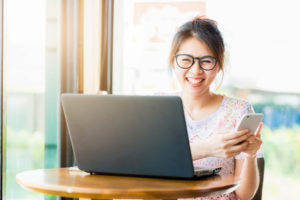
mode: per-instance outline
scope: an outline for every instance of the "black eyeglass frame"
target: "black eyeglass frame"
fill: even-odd
[[[191,67],[195,63],[195,59],[199,60],[198,61],[199,66],[202,70],[206,71],[210,71],[214,69],[216,67],[217,63],[217,61],[218,61],[216,57],[210,56],[195,57],[191,55],[187,54],[176,54],[174,57],[175,60],[177,64],[177,66],[183,69],[187,69]],[[177,60],[177,57],[183,55],[191,57],[193,61],[191,65],[188,67],[184,67],[180,66]],[[199,61],[204,58],[211,58],[216,61],[215,62],[215,63],[213,67],[209,69],[205,69],[201,66],[201,62]]]

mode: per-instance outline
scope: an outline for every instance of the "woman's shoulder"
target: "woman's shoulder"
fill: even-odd
[[[225,101],[226,99],[226,104],[229,104],[235,106],[243,106],[241,107],[252,105],[246,100],[241,98],[226,96],[228,95],[224,95]]]
[[[231,97],[224,95],[224,101],[225,101],[224,105],[227,110],[235,111],[239,113],[242,112],[243,114],[248,113],[249,113],[253,112],[253,108],[250,102],[244,99],[235,97]]]

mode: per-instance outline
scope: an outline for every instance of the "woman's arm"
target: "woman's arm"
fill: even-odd
[[[202,158],[209,157],[209,147],[205,141],[201,141],[191,144],[190,145],[192,156],[192,160],[197,160]]]
[[[213,157],[230,158],[235,156],[239,154],[247,148],[248,144],[249,143],[247,139],[253,135],[247,130],[235,131],[228,131],[224,130],[226,131],[220,131],[213,134],[212,136],[205,140],[201,140],[190,145],[192,154],[192,160],[196,160],[207,157]]]
[[[255,194],[258,188],[259,184],[259,174],[257,164],[256,154],[257,150],[261,147],[262,141],[260,137],[260,132],[263,124],[261,123],[255,135],[249,138],[249,144],[245,151],[244,151],[246,154],[246,158],[243,160],[235,160],[235,174],[236,176],[240,176],[241,182],[241,184],[239,188],[235,191],[237,195],[241,200],[245,199],[246,200],[251,199]]]
[[[257,190],[259,183],[259,178],[256,157],[247,157],[243,160],[235,160],[235,174],[236,176],[240,176],[241,182],[239,188],[235,191],[238,197],[242,200],[248,200],[252,198],[255,194]]]

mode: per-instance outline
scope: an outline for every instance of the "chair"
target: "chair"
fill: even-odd
[[[260,180],[258,189],[255,195],[252,199],[253,200],[261,200],[262,198],[262,192],[263,186],[264,174],[265,162],[264,158],[257,158],[257,161],[259,173]]]

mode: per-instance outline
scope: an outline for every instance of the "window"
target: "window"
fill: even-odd
[[[4,115],[4,161],[3,172],[4,178],[3,199],[44,199],[43,195],[38,193],[25,190],[16,182],[16,174],[23,171],[41,168],[48,168],[57,167],[57,125],[59,72],[58,63],[58,1],[34,0],[25,1],[19,0],[4,0],[4,99],[5,103],[3,117]]]
[[[167,59],[172,37],[175,32],[177,27],[186,20],[198,14],[202,15],[206,14],[206,1],[138,1],[129,1],[115,2],[114,39],[114,59],[113,89],[114,93],[127,94],[147,94],[162,91],[170,91],[175,90],[176,86],[172,79],[171,72],[167,65]]]
[[[16,182],[16,174],[23,171],[41,168],[66,167],[74,165],[73,153],[67,132],[63,114],[60,105],[60,93],[98,93],[100,88],[99,78],[101,74],[100,65],[102,51],[98,44],[102,44],[101,37],[104,31],[101,30],[104,15],[100,15],[106,6],[112,7],[111,1],[100,1],[96,0],[82,1],[36,0],[23,1],[19,0],[4,0],[4,86],[4,111],[2,115],[4,119],[3,138],[4,144],[3,183],[4,181],[3,193],[5,199],[53,199],[57,198],[54,196],[49,196],[25,190]]]

